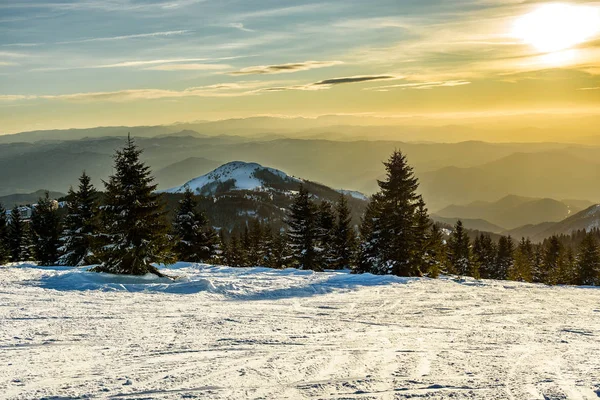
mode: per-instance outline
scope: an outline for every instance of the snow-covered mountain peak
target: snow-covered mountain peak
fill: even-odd
[[[165,192],[174,193],[180,193],[184,191],[186,186],[196,193],[201,194],[213,194],[220,190],[260,190],[271,186],[275,183],[281,183],[300,182],[300,180],[289,176],[285,173],[279,170],[273,168],[265,167],[257,163],[251,163],[239,161],[234,161],[225,164],[206,174],[191,180],[181,186],[169,189]]]

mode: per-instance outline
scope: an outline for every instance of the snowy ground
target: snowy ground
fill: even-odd
[[[386,399],[411,397],[504,399],[573,399],[598,398],[600,391],[600,290],[589,288],[549,287],[508,282],[407,279],[338,273],[316,274],[294,270],[238,269],[179,264],[168,273],[183,277],[175,283],[153,278],[121,278],[71,269],[25,267],[0,267],[0,398],[17,399],[127,398],[278,399]]]

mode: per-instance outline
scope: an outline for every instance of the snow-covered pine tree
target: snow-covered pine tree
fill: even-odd
[[[287,234],[290,247],[295,266],[301,269],[322,271],[322,266],[318,264],[316,247],[317,241],[316,207],[310,198],[308,191],[301,184],[299,190],[295,196],[286,222],[289,227]]]
[[[357,263],[353,270],[354,273],[363,273],[384,274],[388,273],[388,269],[383,258],[383,250],[385,243],[382,237],[382,206],[383,204],[380,193],[373,195],[366,209],[361,221],[360,230],[360,239],[357,259]]]
[[[61,255],[59,259],[59,265],[76,266],[88,265],[94,262],[93,253],[94,240],[98,232],[98,208],[96,202],[97,192],[91,183],[91,179],[84,171],[79,179],[79,184],[77,192],[70,188],[67,199],[67,214],[63,222],[64,228],[61,239],[62,245],[60,249]]]
[[[448,256],[452,267],[453,272],[460,276],[468,276],[472,274],[472,261],[471,257],[470,240],[464,228],[462,221],[458,220],[450,236],[448,248],[449,252]]]
[[[121,274],[142,275],[149,272],[159,275],[163,275],[150,263],[164,263],[174,261],[168,234],[169,226],[165,218],[164,206],[159,194],[155,193],[156,188],[149,168],[140,160],[141,150],[137,147],[129,135],[124,149],[116,151],[114,166],[115,173],[105,184],[105,203],[101,210],[103,229],[102,238],[104,242],[97,255],[101,263],[94,271]]]
[[[477,265],[480,277],[486,279],[490,279],[494,274],[495,264],[497,251],[496,246],[489,234],[482,233],[475,238],[473,245],[473,260]]]
[[[513,268],[514,258],[514,253],[515,249],[513,239],[509,236],[501,236],[498,242],[498,250],[496,259],[495,266],[493,273],[491,277],[493,279],[505,280],[508,278],[509,270]]]
[[[380,217],[381,235],[384,245],[382,249],[382,258],[388,269],[388,273],[399,276],[419,276],[418,266],[414,264],[416,249],[416,239],[414,225],[415,214],[418,206],[419,197],[416,192],[418,185],[418,181],[414,176],[413,170],[408,164],[406,158],[400,151],[396,150],[384,164],[386,169],[386,179],[379,182],[382,204]]]
[[[215,256],[217,244],[217,235],[209,223],[204,213],[198,210],[198,204],[192,191],[187,186],[182,200],[180,200],[173,225],[176,238],[175,250],[179,260],[191,262],[207,262]]]
[[[21,257],[23,250],[25,231],[26,228],[20,212],[19,207],[15,205],[11,211],[9,220],[8,221],[8,240],[10,256],[10,261],[15,262],[23,260]]]
[[[61,223],[57,204],[49,197],[49,193],[46,191],[44,197],[40,197],[37,205],[33,210],[31,220],[31,227],[33,235],[34,254],[40,265],[54,265],[58,262],[60,242]]]
[[[30,261],[34,259],[34,250],[35,250],[33,241],[34,235],[31,226],[31,222],[24,221],[23,228],[23,233],[21,243],[20,254],[19,259],[22,261]]]
[[[8,225],[7,214],[6,210],[0,202],[0,264],[4,264],[10,260],[10,249],[9,240]]]
[[[592,234],[586,234],[582,242],[579,247],[577,258],[577,285],[600,285],[600,248],[596,240]]]
[[[332,204],[328,201],[324,200],[319,204],[317,212],[317,255],[318,263],[324,267],[322,268],[333,268],[335,264],[335,249],[334,245],[335,237],[335,231],[336,217],[334,213]]]
[[[341,193],[335,208],[336,214],[336,220],[333,244],[334,248],[334,259],[333,268],[337,269],[352,268],[355,262],[357,247],[358,247],[355,229],[352,225],[351,211],[346,196]]]

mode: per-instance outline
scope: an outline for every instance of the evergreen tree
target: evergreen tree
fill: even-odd
[[[265,230],[258,219],[253,219],[250,223],[250,227],[245,232],[247,233],[248,259],[249,266],[264,266],[265,262]]]
[[[575,257],[572,249],[570,246],[566,246],[564,251],[561,255],[559,262],[559,266],[557,282],[559,284],[574,284],[577,280],[577,273],[576,268]]]
[[[362,218],[360,229],[360,240],[357,264],[353,270],[354,273],[364,273],[385,274],[388,272],[382,255],[385,244],[382,235],[382,202],[380,194],[374,194],[369,203]]]
[[[414,245],[411,264],[416,267],[417,271],[416,274],[420,276],[421,275],[428,272],[430,263],[431,242],[430,237],[432,223],[429,217],[428,211],[421,196],[419,196],[417,207],[414,217]]]
[[[26,224],[23,220],[18,206],[15,206],[11,211],[8,226],[8,240],[10,255],[10,261],[15,262],[22,261],[23,246],[25,245],[26,241],[24,240]]]
[[[280,269],[288,267],[290,263],[292,257],[290,251],[287,241],[287,236],[285,232],[280,231],[273,234],[272,244],[269,248],[267,255],[267,266],[271,268]]]
[[[438,224],[433,224],[430,231],[429,238],[428,252],[425,259],[426,261],[427,270],[425,271],[430,278],[437,278],[442,271],[446,268],[447,260],[446,256],[447,252],[442,232]]]
[[[534,245],[534,252],[532,272],[532,282],[540,283],[544,281],[543,280],[545,275],[544,270],[544,249],[543,245]]]
[[[20,252],[19,259],[22,261],[30,261],[34,259],[34,252],[35,250],[33,241],[34,239],[34,234],[31,228],[31,223],[24,220]]]
[[[382,203],[381,234],[384,245],[382,249],[382,257],[388,273],[398,276],[418,276],[420,272],[418,266],[414,264],[416,249],[416,238],[414,226],[415,215],[418,205],[419,196],[417,194],[418,182],[414,175],[412,168],[408,164],[406,158],[400,151],[395,151],[388,161],[384,163],[386,170],[386,179],[379,182]]]
[[[495,264],[497,249],[490,235],[482,233],[475,238],[473,245],[473,260],[477,265],[480,277],[484,279],[490,279],[494,274]]]
[[[199,211],[192,191],[187,186],[183,198],[179,203],[173,225],[176,238],[175,250],[180,260],[191,262],[207,262],[213,258],[216,254],[218,238],[203,212]]]
[[[510,270],[513,268],[514,258],[514,243],[511,237],[502,236],[499,240],[498,245],[498,251],[495,264],[495,268],[491,277],[491,278],[495,279],[504,280],[508,278],[509,269]]]
[[[317,237],[317,255],[318,263],[325,268],[334,268],[336,258],[334,245],[335,237],[335,229],[336,219],[332,205],[329,201],[322,201],[317,210],[317,227],[316,231]]]
[[[9,239],[8,222],[6,209],[0,203],[0,264],[4,264],[10,260],[10,246]]]
[[[353,266],[357,247],[356,233],[351,223],[351,212],[345,195],[341,194],[336,205],[336,212],[337,216],[333,243],[334,249],[334,261],[333,268],[338,269],[350,268]]]
[[[548,239],[543,256],[543,264],[542,268],[541,281],[546,284],[553,285],[557,283],[561,257],[564,249],[559,239],[555,234]]]
[[[156,187],[151,176],[150,169],[140,159],[141,151],[129,136],[126,146],[115,154],[114,174],[105,185],[106,192],[104,208],[102,208],[104,245],[99,253],[100,264],[95,271],[121,274],[142,275],[149,272],[159,275],[163,275],[150,263],[163,263],[173,261],[168,234],[168,225],[166,221],[164,207],[159,195],[155,193]]]
[[[580,245],[577,257],[577,285],[600,285],[600,248],[597,241],[592,234],[587,234]]]
[[[64,221],[64,228],[61,240],[62,241],[61,254],[59,261],[59,265],[77,266],[88,265],[94,262],[93,255],[93,247],[95,238],[98,232],[98,220],[97,222],[98,209],[95,200],[97,193],[91,182],[90,178],[84,171],[79,179],[79,185],[76,193],[72,188],[69,191],[67,203],[67,214]]]
[[[288,238],[295,265],[299,268],[309,270],[322,271],[322,267],[318,263],[316,247],[317,241],[316,207],[310,198],[308,191],[301,185],[298,194],[295,196],[294,201],[290,208],[290,212],[287,221],[289,227],[288,234]]]
[[[508,279],[516,281],[532,282],[533,278],[534,262],[534,257],[535,257],[533,245],[529,239],[522,238],[517,247],[514,257],[514,262],[508,272]]]
[[[40,265],[54,265],[58,262],[60,242],[60,234],[61,230],[57,204],[49,198],[49,194],[47,191],[44,197],[40,198],[37,205],[33,210],[31,221],[31,226],[33,234],[34,248],[34,253]]]
[[[467,276],[472,274],[470,240],[464,228],[462,221],[458,220],[450,236],[448,248],[449,252],[448,256],[453,272],[460,276]]]

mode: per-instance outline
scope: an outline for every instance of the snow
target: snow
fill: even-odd
[[[348,196],[350,196],[356,199],[367,201],[369,200],[369,198],[361,192],[357,191],[347,190],[341,189],[337,192]]]
[[[60,398],[229,399],[254,398],[271,399],[387,399],[411,397],[501,399],[592,399],[600,392],[600,359],[597,352],[600,333],[600,292],[596,288],[556,287],[512,282],[414,278],[350,274],[346,271],[318,273],[290,269],[279,271],[262,268],[236,268],[180,263],[162,271],[178,278],[174,281],[153,276],[127,277],[92,273],[83,268],[13,265],[0,268],[0,397],[10,399]]]
[[[187,185],[194,192],[199,191],[207,185],[218,182],[222,183],[231,180],[235,180],[235,185],[234,190],[255,190],[264,187],[264,182],[255,176],[256,172],[263,170],[268,171],[284,179],[296,179],[290,177],[282,171],[272,168],[264,167],[257,163],[249,163],[238,161],[234,161],[221,166],[209,173],[196,178],[189,181],[182,186],[173,188],[166,190],[167,193],[182,193],[185,189]]]

